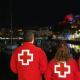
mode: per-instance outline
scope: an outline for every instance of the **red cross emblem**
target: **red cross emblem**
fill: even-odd
[[[29,65],[30,62],[33,62],[33,54],[30,53],[30,50],[21,50],[23,51],[19,54],[18,55],[18,61],[20,61],[22,65]]]
[[[54,73],[57,73],[58,75],[58,77],[62,78],[66,78],[67,74],[70,74],[70,65],[67,65],[66,62],[62,62],[58,63],[58,64],[54,66]]]

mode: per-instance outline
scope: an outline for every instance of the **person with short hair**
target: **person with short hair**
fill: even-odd
[[[18,80],[42,80],[42,75],[44,75],[46,71],[47,67],[47,61],[48,63],[47,58],[45,52],[40,48],[35,46],[33,43],[34,43],[34,32],[31,30],[26,30],[28,31],[24,31],[24,43],[22,45],[15,49],[12,55],[10,63],[10,67],[12,71],[16,74],[18,74]]]

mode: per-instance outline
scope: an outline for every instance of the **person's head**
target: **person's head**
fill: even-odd
[[[59,45],[59,46],[55,55],[55,59],[58,61],[66,61],[70,58],[72,57],[69,55],[68,48],[65,42],[61,42]]]
[[[24,40],[25,42],[29,42],[34,43],[34,31],[32,30],[24,30]]]

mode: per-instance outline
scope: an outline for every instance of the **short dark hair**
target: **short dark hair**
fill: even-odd
[[[24,41],[30,42],[30,40],[31,42],[34,36],[34,31],[32,30],[24,30]]]

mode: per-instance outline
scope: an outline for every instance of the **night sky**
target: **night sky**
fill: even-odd
[[[11,21],[10,17],[12,14],[13,18],[13,24],[14,26],[19,25],[30,26],[30,25],[32,26],[39,25],[43,26],[42,25],[46,26],[49,25],[54,25],[58,21],[62,20],[65,15],[71,13],[75,14],[79,14],[80,12],[80,7],[79,5],[80,1],[78,0],[53,0],[53,2],[47,1],[38,1],[38,0],[36,1],[32,0],[34,1],[20,0],[2,0],[0,3],[0,25],[9,26],[10,24],[10,19]]]

